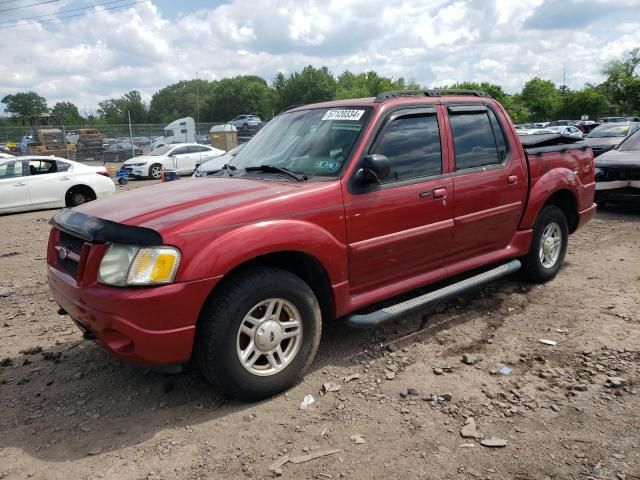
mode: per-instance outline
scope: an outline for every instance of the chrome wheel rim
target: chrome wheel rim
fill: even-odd
[[[562,246],[562,232],[559,224],[552,222],[547,225],[544,230],[541,237],[539,249],[539,255],[540,261],[543,267],[548,269],[553,267],[557,263]]]
[[[161,168],[159,167],[152,167],[151,172],[151,176],[156,179],[157,179],[161,177]]]
[[[300,314],[297,308],[289,301],[281,298],[269,298],[258,303],[247,313],[240,324],[237,336],[236,348],[239,361],[245,369],[253,375],[262,376],[268,376],[276,374],[288,366],[296,356],[300,349],[302,342],[302,323]]]

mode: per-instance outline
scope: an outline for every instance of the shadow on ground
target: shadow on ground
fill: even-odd
[[[183,373],[171,375],[121,363],[94,343],[86,342],[66,342],[42,349],[38,347],[6,360],[0,371],[0,403],[5,408],[0,420],[3,447],[16,447],[35,457],[51,461],[67,461],[85,457],[88,451],[115,451],[144,442],[160,431],[186,427],[216,420],[246,409],[258,409],[277,399],[268,400],[259,404],[246,404],[226,399],[193,368],[188,367]],[[503,300],[513,293],[525,291],[527,287],[512,278],[496,282],[479,291],[466,294],[421,313],[372,330],[355,330],[338,321],[325,325],[319,352],[311,372],[328,367],[346,367],[383,354],[387,344],[392,343],[401,349],[403,342],[429,341],[440,331],[457,324],[482,317],[483,312],[507,311],[502,306]],[[499,328],[499,323],[487,323],[487,329]]]

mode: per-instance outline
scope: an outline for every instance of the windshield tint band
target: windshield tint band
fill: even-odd
[[[330,108],[312,108],[287,112],[276,117],[263,128],[237,155],[231,163],[239,170],[267,165],[289,170],[297,174],[309,177],[337,177],[347,163],[370,119],[373,108],[369,106],[341,106]]]

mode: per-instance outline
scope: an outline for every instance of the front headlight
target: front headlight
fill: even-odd
[[[181,255],[178,249],[169,246],[149,247],[140,247],[118,244],[111,244],[101,262],[98,274],[98,281],[107,285],[120,286],[130,286],[155,285],[172,283],[180,263]]]

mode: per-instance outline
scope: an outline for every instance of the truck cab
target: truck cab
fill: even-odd
[[[162,137],[158,137],[152,141],[151,146],[152,151],[162,146],[178,143],[195,143],[195,138],[196,132],[194,119],[190,117],[186,117],[173,121],[164,128]]]
[[[476,91],[427,90],[383,93],[374,98],[328,102],[289,109],[270,121],[218,174],[140,189],[54,215],[48,251],[49,283],[55,299],[81,329],[122,360],[143,365],[175,365],[194,360],[206,377],[231,396],[254,400],[274,395],[294,384],[315,358],[323,324],[337,319],[355,327],[371,327],[402,317],[427,305],[517,271],[533,282],[549,282],[561,270],[570,234],[595,216],[593,151],[581,144],[524,148],[504,108],[487,94]],[[56,254],[62,247],[76,253],[76,263]]]

